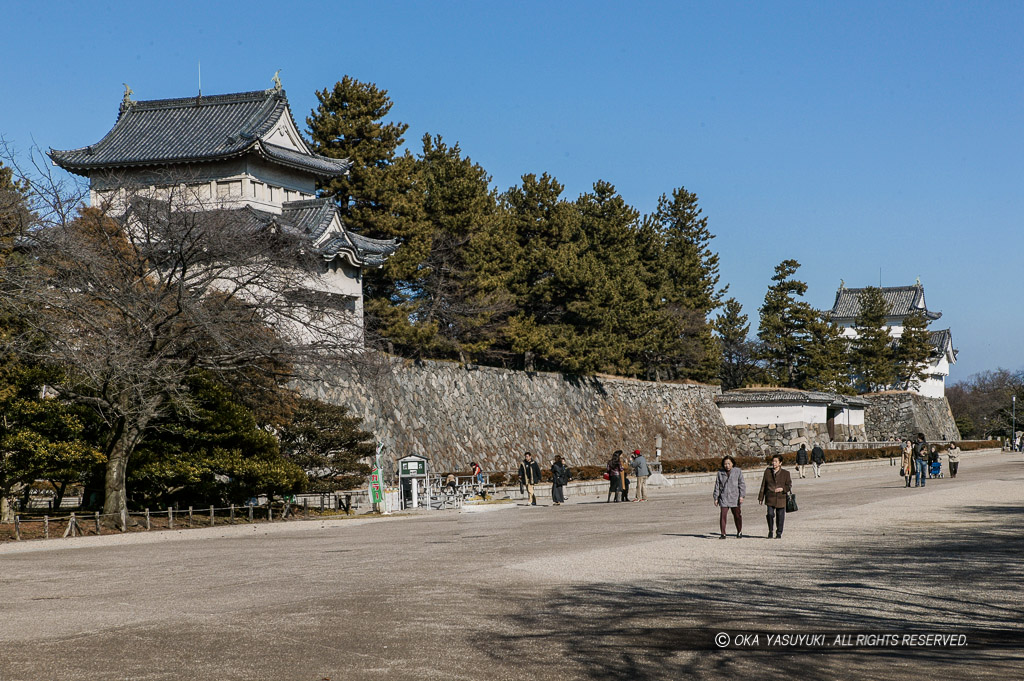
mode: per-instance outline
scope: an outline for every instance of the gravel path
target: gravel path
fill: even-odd
[[[931,480],[925,489],[908,489],[890,466],[841,471],[826,466],[823,479],[794,480],[802,509],[788,518],[784,540],[767,540],[763,509],[755,503],[760,471],[749,471],[744,540],[720,541],[709,487],[655,488],[648,503],[605,504],[602,496],[575,497],[565,506],[518,506],[492,512],[444,512],[387,520],[342,520],[0,545],[0,679],[248,679],[322,681],[326,679],[664,679],[689,678],[898,679],[944,674],[962,678],[1024,678],[1024,600],[1022,593],[1024,458],[1019,454],[965,454],[959,478]],[[968,647],[832,646],[837,634],[964,634]],[[768,634],[827,635],[830,645],[769,646]],[[735,644],[736,636],[756,636],[757,646]],[[724,650],[713,643],[717,632],[731,636]]]

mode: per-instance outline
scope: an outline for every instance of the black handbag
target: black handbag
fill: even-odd
[[[795,493],[789,492],[791,493],[787,493],[786,509],[787,513],[795,512],[799,510],[798,507]]]
[[[900,476],[904,476],[906,475],[904,466],[903,468],[902,466],[900,469]]]

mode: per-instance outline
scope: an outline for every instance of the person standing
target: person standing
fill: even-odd
[[[759,504],[763,503],[767,508],[768,538],[773,538],[781,539],[783,532],[786,513],[787,494],[792,491],[792,483],[790,473],[782,468],[782,455],[774,454],[771,460],[771,466],[765,470],[758,495]]]
[[[915,482],[914,487],[922,487],[926,486],[927,475],[926,470],[927,444],[923,433],[918,433],[913,449],[913,454],[915,466]]]
[[[646,484],[647,480],[650,475],[650,468],[640,450],[635,450],[633,455],[632,466],[637,482],[637,486],[635,494],[634,502],[641,502],[647,500],[646,493]]]
[[[720,539],[726,539],[727,516],[731,510],[736,528],[736,538],[742,538],[742,525],[741,506],[745,497],[746,487],[742,471],[735,463],[735,459],[728,455],[722,458],[720,471],[718,471],[713,492],[714,505],[720,508]]]
[[[535,485],[541,481],[541,470],[537,461],[534,460],[531,452],[524,452],[524,459],[519,468],[519,477],[520,481],[525,487],[527,498],[531,505],[537,505],[535,493]]]
[[[910,439],[906,439],[902,448],[901,465],[901,470],[905,477],[906,487],[909,488],[914,475],[913,444]]]
[[[570,469],[564,464],[561,456],[557,454],[551,467],[552,477],[552,499],[555,506],[560,505],[565,502],[565,495],[564,490],[570,479]]]
[[[821,478],[821,467],[825,461],[825,455],[823,450],[818,443],[814,443],[811,454],[811,458],[815,478]]]
[[[487,497],[486,490],[484,484],[484,478],[481,465],[474,461],[470,465],[472,470],[472,474],[475,480],[480,497],[485,501]]]
[[[796,454],[796,469],[800,478],[805,478],[805,468],[808,463],[808,453],[806,449],[806,445],[802,443],[799,448]]]
[[[951,443],[949,448],[947,451],[948,462],[951,478],[956,478],[958,470],[960,450],[955,443]]]
[[[606,471],[610,484],[607,502],[611,502],[613,496],[616,503],[621,500],[622,482],[622,476],[623,468],[621,458],[622,454],[622,450],[616,450],[609,461]]]

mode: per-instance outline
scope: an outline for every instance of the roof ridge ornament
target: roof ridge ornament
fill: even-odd
[[[135,100],[131,99],[131,95],[135,93],[132,88],[126,83],[122,83],[125,89],[120,107],[120,113],[124,113],[125,110],[136,104]]]
[[[264,91],[268,94],[279,93],[282,91],[282,84],[279,76],[281,69],[278,69],[274,74],[272,78],[272,82],[274,83],[274,86]]]

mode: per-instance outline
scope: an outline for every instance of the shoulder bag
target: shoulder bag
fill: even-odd
[[[787,494],[786,509],[787,513],[795,512],[799,510],[798,507],[795,493],[789,492]]]

